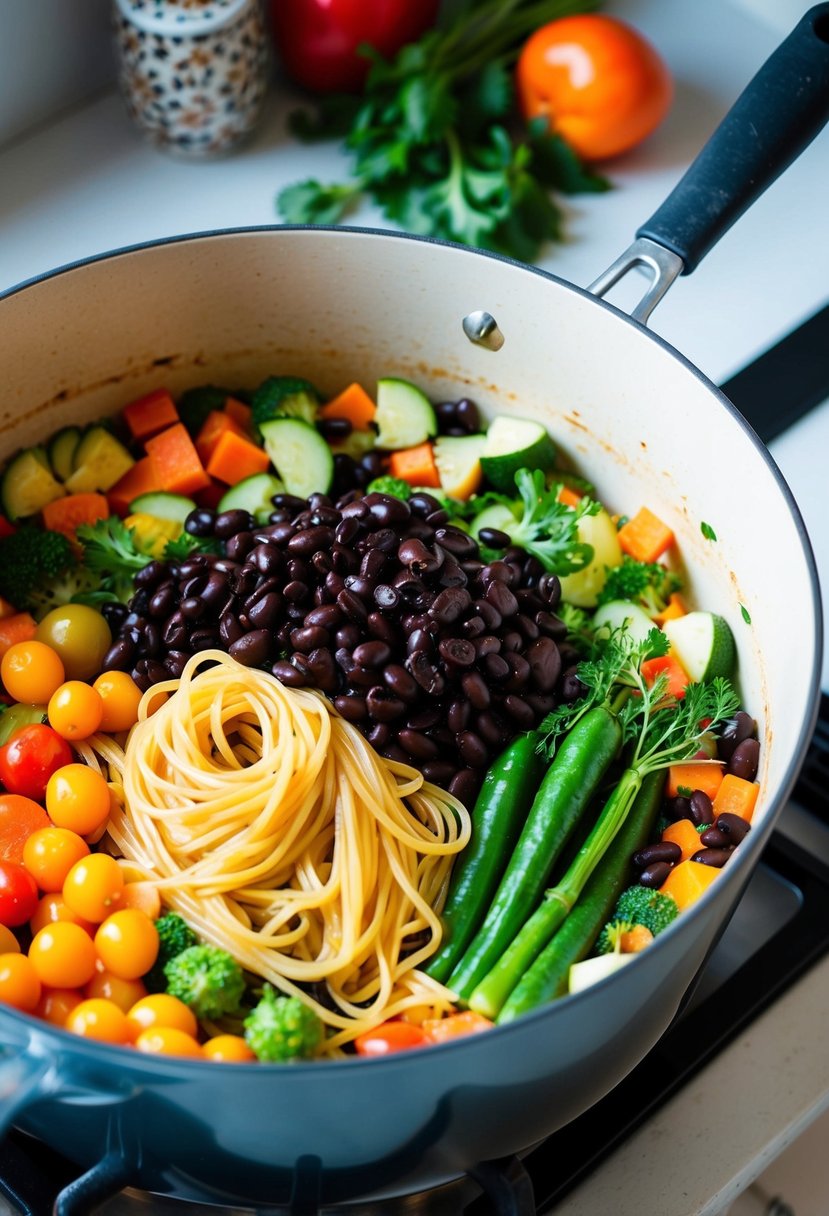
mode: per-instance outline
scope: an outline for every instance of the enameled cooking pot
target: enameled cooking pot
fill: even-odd
[[[612,510],[632,512],[645,502],[674,528],[688,570],[691,599],[727,615],[737,638],[743,702],[759,720],[762,740],[761,796],[753,830],[704,897],[628,967],[592,988],[483,1035],[388,1058],[274,1066],[229,1065],[144,1055],[83,1040],[9,1009],[0,1012],[0,1091],[5,1125],[16,1123],[87,1167],[105,1158],[101,1179],[159,1189],[213,1188],[217,1198],[267,1202],[406,1193],[456,1176],[470,1166],[526,1148],[602,1098],[646,1053],[665,1030],[736,904],[794,781],[815,722],[820,662],[820,615],[815,566],[798,509],[765,448],[713,384],[641,324],[669,278],[693,265],[735,217],[820,129],[829,111],[829,4],[812,10],[761,72],[692,171],[618,266],[588,292],[535,269],[454,246],[397,235],[354,230],[268,229],[209,234],[121,251],[27,283],[0,300],[1,453],[45,438],[63,424],[97,419],[162,383],[175,393],[201,382],[253,384],[274,371],[308,376],[326,390],[388,374],[411,378],[438,400],[469,394],[484,410],[542,419],[576,467],[589,475]],[[632,263],[651,267],[655,281],[633,319],[595,297]],[[473,316],[482,310],[493,318],[498,331]]]

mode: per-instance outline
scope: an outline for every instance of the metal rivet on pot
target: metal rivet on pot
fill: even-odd
[[[493,316],[486,311],[478,310],[467,315],[463,320],[463,329],[468,339],[473,343],[494,351],[498,350],[503,346],[505,339]]]

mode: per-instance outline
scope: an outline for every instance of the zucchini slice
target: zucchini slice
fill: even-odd
[[[264,446],[287,492],[305,498],[315,492],[327,493],[332,483],[334,470],[333,456],[330,447],[314,426],[303,420],[292,418],[277,418],[260,424]]]
[[[0,485],[0,497],[4,511],[9,520],[34,515],[50,502],[64,495],[64,488],[54,476],[45,449],[41,447],[32,447],[22,451],[12,458],[5,470]]]
[[[80,428],[76,426],[69,426],[61,429],[53,436],[48,445],[48,457],[55,476],[62,481],[66,481],[74,470],[74,460],[76,451],[80,442],[82,433]]]
[[[486,441],[486,434],[471,434],[464,436],[439,436],[434,443],[434,459],[440,477],[441,487],[448,496],[466,501],[478,489],[483,478],[481,458]]]
[[[272,473],[264,472],[250,475],[228,489],[217,504],[217,511],[222,512],[234,509],[247,510],[259,524],[266,524],[273,509],[272,496],[285,490],[283,482]]]
[[[146,493],[139,496],[131,502],[129,509],[130,514],[144,514],[159,519],[175,522],[183,526],[187,517],[196,507],[195,501],[186,496],[170,492],[159,491]]]
[[[377,446],[387,450],[405,449],[419,445],[437,434],[437,418],[431,403],[422,391],[410,382],[396,378],[385,378],[378,381],[375,422],[378,428]]]
[[[106,492],[136,463],[126,448],[112,433],[103,426],[93,425],[82,436],[74,455],[74,469],[66,480],[65,485],[67,493]]]
[[[481,458],[483,472],[495,489],[508,493],[515,493],[515,474],[520,469],[549,471],[554,465],[556,449],[545,428],[539,423],[526,419],[516,419],[500,415],[491,422],[486,434],[486,443]]]

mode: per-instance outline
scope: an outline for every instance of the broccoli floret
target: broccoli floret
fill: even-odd
[[[397,498],[406,501],[411,497],[412,489],[408,483],[400,479],[387,475],[376,478],[367,485],[367,492],[386,494]]]
[[[321,400],[319,393],[309,381],[297,377],[273,376],[268,378],[259,385],[253,394],[252,401],[252,422],[254,430],[258,435],[261,424],[274,418],[287,416],[302,419],[310,423],[314,423]]]
[[[639,604],[648,615],[653,616],[663,611],[667,606],[670,596],[681,588],[682,582],[678,575],[660,563],[644,563],[624,554],[621,566],[609,569],[604,586],[598,597],[598,605],[614,600],[624,600]]]
[[[619,935],[629,930],[634,925],[642,925],[656,936],[670,925],[678,914],[677,904],[671,896],[637,884],[628,888],[619,896],[613,915],[598,939],[596,949],[599,954],[608,953],[614,949]]]
[[[91,586],[85,571],[79,567],[70,542],[66,536],[59,532],[33,527],[22,527],[0,541],[0,594],[22,611],[29,611],[38,619],[45,615],[50,609],[70,601]]]
[[[245,988],[244,976],[240,965],[224,950],[208,945],[192,945],[175,955],[164,967],[167,991],[189,1005],[198,1018],[212,1020],[237,1011]]]
[[[156,961],[153,967],[144,979],[146,987],[153,992],[162,992],[166,990],[167,983],[164,969],[167,963],[187,949],[198,944],[198,937],[177,912],[167,912],[154,922],[159,940],[159,949]]]
[[[259,1060],[267,1062],[280,1062],[313,1057],[322,1040],[323,1030],[321,1021],[311,1008],[306,1005],[297,997],[279,996],[271,985],[266,984],[261,998],[244,1022],[245,1039]]]
[[[134,593],[134,575],[151,560],[147,554],[140,551],[136,544],[133,530],[129,528],[115,515],[90,525],[81,525],[77,530],[77,536],[83,550],[81,562],[84,568],[97,576],[99,589],[107,599],[128,603]]]
[[[186,390],[177,402],[179,416],[189,433],[194,436],[198,434],[209,413],[215,410],[223,410],[227,396],[239,397],[238,393],[224,388],[211,385],[203,385]]]
[[[594,643],[594,633],[591,623],[591,613],[566,601],[561,601],[556,609],[556,613],[567,626],[567,640],[584,656],[589,655]]]

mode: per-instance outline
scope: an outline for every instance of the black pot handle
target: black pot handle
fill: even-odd
[[[634,265],[651,270],[651,288],[630,315],[644,323],[678,274],[690,274],[713,245],[814,139],[829,119],[829,1],[812,7],[752,79],[669,196],[636,233],[637,240],[588,290],[601,297]]]

